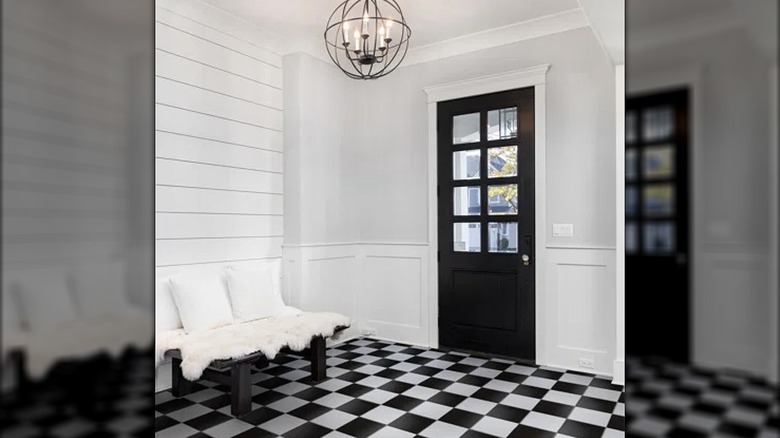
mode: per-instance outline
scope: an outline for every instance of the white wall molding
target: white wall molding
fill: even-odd
[[[549,68],[549,63],[512,71],[489,75],[425,87],[424,91],[428,97],[428,104],[465,97],[533,86],[544,84],[546,80],[546,75]]]
[[[353,323],[345,336],[358,336],[366,333],[378,338],[428,346],[429,315],[428,306],[428,245],[389,243],[356,242],[351,244],[317,245],[286,245],[284,249],[285,271],[284,295],[291,305],[307,310],[327,310],[339,312],[352,317]]]
[[[546,264],[537,272],[537,277],[545,277],[545,306],[541,310],[542,314],[541,337],[546,348],[546,364],[601,375],[614,375],[616,359],[614,343],[616,328],[613,324],[616,304],[612,286],[615,276],[615,258],[613,252],[595,250],[589,251],[562,249],[548,251]],[[594,368],[584,368],[579,365],[580,358],[594,360]]]
[[[522,41],[568,31],[589,26],[588,19],[579,7],[566,11],[525,21],[466,35],[424,46],[414,48],[410,50],[401,68],[449,57],[456,56]]]
[[[430,242],[400,242],[378,241],[354,241],[354,242],[310,243],[284,244],[281,246],[288,248],[309,248],[320,247],[343,246],[350,246],[354,245],[365,246],[369,245],[388,246],[420,246],[427,247]]]
[[[454,99],[533,86],[534,90],[535,104],[535,248],[534,260],[537,267],[535,288],[536,300],[536,363],[547,364],[545,345],[542,338],[545,324],[545,276],[540,272],[546,264],[546,139],[546,74],[549,69],[549,63],[538,66],[492,75],[478,77],[467,80],[429,86],[423,89],[428,97],[428,224],[430,246],[428,250],[429,266],[428,292],[429,322],[429,346],[438,347],[438,265],[437,261],[438,241],[438,222],[436,189],[438,172],[437,163],[437,110],[438,102]]]

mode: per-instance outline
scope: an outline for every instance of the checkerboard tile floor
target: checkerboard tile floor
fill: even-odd
[[[175,398],[167,391],[156,394],[155,427],[157,438],[198,436],[229,437],[387,437],[400,438],[417,436],[436,438],[465,437],[624,437],[624,395],[622,387],[611,385],[608,380],[588,375],[532,366],[512,361],[416,347],[362,338],[331,347],[327,351],[328,379],[315,385],[309,379],[307,361],[290,356],[279,356],[270,367],[254,375],[252,412],[239,419],[230,416],[230,398],[226,387],[206,382],[199,383],[195,392],[181,398]]]
[[[27,438],[48,437],[71,438],[111,437],[115,436],[128,437],[149,437],[153,432],[150,422],[153,410],[150,395],[154,389],[154,371],[152,358],[149,354],[147,359],[142,357],[113,371],[110,380],[91,404],[92,412],[85,412],[76,408],[71,392],[63,389],[62,380],[68,376],[39,383],[33,388],[24,400],[20,400],[17,393],[4,393],[0,405],[0,435],[4,438]]]
[[[685,366],[656,359],[628,359],[627,364],[627,380],[626,391],[629,401],[627,405],[627,432],[630,437],[738,437],[775,438],[780,437],[778,415],[778,388],[769,384],[764,380],[733,372],[721,372]]]

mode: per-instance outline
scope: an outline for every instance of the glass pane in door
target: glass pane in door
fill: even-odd
[[[487,133],[489,141],[494,140],[517,138],[517,107],[512,107],[503,109],[488,111],[488,118]]]
[[[472,113],[470,114],[459,115],[453,117],[453,144],[475,143],[480,141],[480,113]]]
[[[469,187],[455,187],[453,190],[453,215],[458,216],[468,216],[479,215],[481,211],[480,187]]]
[[[488,234],[489,252],[494,253],[517,253],[517,230],[518,226],[517,222],[509,222],[495,223],[496,222],[488,224]]]
[[[474,150],[459,151],[453,153],[453,180],[480,179],[480,162],[481,152],[478,148]]]
[[[507,147],[488,148],[488,176],[489,178],[517,176],[517,146],[505,146]]]
[[[492,185],[488,186],[488,213],[491,215],[498,215],[517,214],[518,210],[518,205],[517,184],[509,184],[505,185]]]
[[[481,252],[481,223],[454,223],[453,250],[456,252]]]

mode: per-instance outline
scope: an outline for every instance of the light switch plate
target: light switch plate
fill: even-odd
[[[553,237],[573,237],[574,233],[573,228],[573,224],[563,224],[553,223]]]

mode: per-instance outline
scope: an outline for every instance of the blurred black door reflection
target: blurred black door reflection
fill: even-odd
[[[686,363],[690,362],[690,296],[689,217],[688,198],[689,192],[688,147],[690,142],[688,124],[689,95],[686,89],[627,97],[626,108],[626,295],[627,330],[632,335],[626,346],[628,356],[655,356]]]

